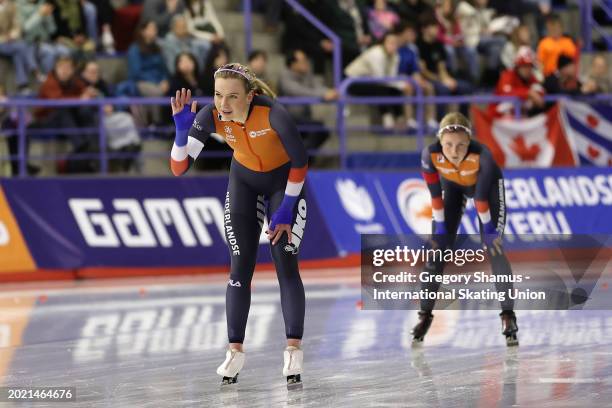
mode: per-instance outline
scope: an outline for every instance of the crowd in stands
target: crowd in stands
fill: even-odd
[[[410,76],[426,95],[467,95],[477,92],[516,96],[523,100],[522,112],[527,116],[546,110],[545,94],[590,94],[610,91],[612,87],[605,56],[596,56],[587,76],[579,79],[577,66],[580,44],[570,37],[553,7],[557,0],[299,0],[304,7],[336,33],[342,42],[342,74],[346,77],[369,77]],[[178,88],[190,88],[195,96],[213,96],[213,73],[220,66],[234,59],[225,39],[225,31],[210,0],[0,0],[0,57],[12,61],[16,86],[15,95],[32,95],[41,98],[94,98],[106,96],[169,96]],[[254,0],[255,9],[264,13],[267,32],[278,33],[286,64],[277,79],[267,75],[268,54],[262,50],[253,51],[247,61],[255,73],[283,96],[310,96],[333,102],[339,96],[329,80],[334,44],[302,16],[279,0]],[[136,127],[171,123],[166,107],[112,107],[105,107],[102,119],[97,108],[36,109],[29,128],[89,128],[104,121],[112,151],[136,151],[141,147]],[[330,135],[314,118],[310,106],[292,106],[288,109],[306,130],[302,132],[308,149],[318,149]],[[398,96],[415,94],[415,86],[406,81],[353,84],[349,94],[363,96]],[[417,125],[412,104],[377,107],[383,128],[415,129]],[[95,57],[101,54],[124,55],[127,65],[128,77],[118,83],[103,83]],[[91,151],[97,143],[96,134],[73,132],[65,135],[74,152]],[[447,107],[433,104],[425,107],[426,126],[434,130]],[[490,113],[497,116],[514,115],[514,106],[501,103],[489,106]],[[226,159],[213,159],[201,165],[207,169],[227,167]],[[2,111],[3,128],[10,127],[15,119]],[[226,150],[223,141],[211,141],[210,150]],[[17,154],[16,138],[8,138],[12,154]],[[130,166],[125,160],[117,166],[123,169]],[[121,129],[129,129],[125,138],[121,138]],[[281,21],[284,25],[281,39],[279,28]]]

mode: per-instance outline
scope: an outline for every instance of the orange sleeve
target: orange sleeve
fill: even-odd
[[[572,39],[568,38],[566,38],[563,45],[562,50],[562,54],[565,54],[571,57],[575,57],[577,52],[577,48],[575,44]]]

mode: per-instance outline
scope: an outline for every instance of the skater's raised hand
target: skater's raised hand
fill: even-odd
[[[171,97],[171,103],[173,117],[183,111],[185,106],[190,104],[191,98],[191,90],[183,88],[181,90],[177,90],[175,97]],[[197,109],[197,101],[191,102],[191,107],[190,112],[195,113]]]
[[[186,144],[187,138],[187,133],[191,127],[196,116],[197,102],[195,101],[191,102],[191,91],[182,87],[181,91],[177,90],[175,97],[171,98],[171,102],[173,117],[177,131],[175,141],[179,147]]]

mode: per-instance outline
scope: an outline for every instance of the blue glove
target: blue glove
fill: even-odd
[[[270,231],[274,231],[275,227],[279,224],[291,224],[293,217],[293,209],[297,200],[297,197],[289,196],[285,195],[283,200],[280,206],[272,216],[270,220],[269,229]]]
[[[447,232],[444,221],[440,222],[438,221],[434,221],[434,232],[432,232],[436,235],[445,235],[448,233]]]
[[[481,234],[482,232],[483,242],[487,248],[492,248],[493,244],[493,241],[499,236],[497,232],[493,223],[492,222],[482,223]]]
[[[191,111],[191,106],[186,104],[183,110],[173,115],[174,120],[176,129],[175,140],[175,144],[180,147],[185,146],[187,143],[188,132],[190,129],[197,114]]]
[[[440,222],[434,220],[433,231],[431,238],[431,242],[436,244],[434,247],[432,243],[432,249],[443,249],[446,247],[448,239],[448,233],[444,221]]]

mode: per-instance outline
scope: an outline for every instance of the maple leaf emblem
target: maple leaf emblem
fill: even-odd
[[[510,147],[519,157],[523,162],[533,161],[537,158],[541,151],[539,145],[535,144],[528,146],[523,135],[520,134],[513,138],[513,141]]]

